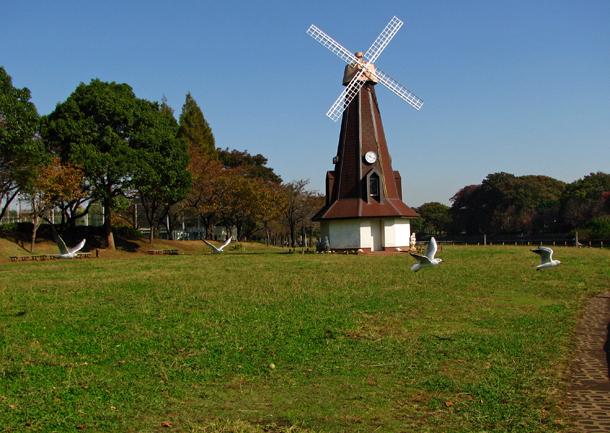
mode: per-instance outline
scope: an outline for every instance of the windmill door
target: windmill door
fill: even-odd
[[[381,251],[383,247],[382,246],[382,219],[372,219],[371,222],[371,233],[372,237],[371,242],[371,251]]]

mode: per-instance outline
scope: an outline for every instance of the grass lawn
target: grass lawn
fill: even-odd
[[[177,256],[151,256],[142,253],[113,258],[0,263],[0,431],[107,431],[311,432],[570,432],[570,416],[566,401],[574,349],[573,335],[588,297],[609,291],[609,250],[555,247],[555,257],[565,264],[537,272],[538,256],[518,246],[446,246],[436,255],[446,261],[435,268],[413,273],[409,269],[415,262],[409,255],[302,255],[258,248],[220,254],[203,254],[204,248]]]

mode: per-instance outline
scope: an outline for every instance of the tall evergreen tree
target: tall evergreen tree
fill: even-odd
[[[198,105],[189,92],[186,94],[186,100],[179,118],[179,125],[178,138],[184,139],[188,144],[190,149],[206,154],[211,154],[215,152],[215,142],[211,127],[205,119],[201,110]]]

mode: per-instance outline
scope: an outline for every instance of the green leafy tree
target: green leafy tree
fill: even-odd
[[[113,198],[122,196],[137,185],[141,191],[145,179],[155,177],[148,171],[157,163],[164,162],[163,158],[179,158],[171,153],[179,153],[185,149],[176,138],[176,128],[161,111],[158,103],[136,98],[131,87],[126,84],[109,83],[94,79],[88,84],[81,83],[66,101],[57,105],[53,113],[43,118],[43,135],[52,151],[61,157],[62,161],[69,161],[81,167],[91,188],[91,199],[101,202],[104,209],[104,228],[109,249],[115,248],[112,226]]]
[[[279,184],[283,183],[281,177],[275,174],[272,168],[266,166],[268,160],[262,154],[250,155],[247,151],[229,150],[228,148],[223,150],[218,150],[218,156],[223,168],[241,169],[247,177],[254,178],[260,178],[266,181],[273,182]]]
[[[0,198],[7,198],[0,210],[0,221],[4,216],[6,210],[18,193],[20,185],[24,185],[35,176],[35,169],[44,159],[44,147],[42,141],[38,139],[39,116],[35,106],[30,100],[30,91],[26,88],[19,89],[12,86],[12,78],[6,73],[5,68],[0,66]]]
[[[450,229],[452,233],[478,234],[483,232],[483,223],[482,212],[484,204],[481,198],[481,185],[470,185],[460,189],[450,200],[452,204],[450,211],[452,222]]]
[[[437,202],[430,202],[422,205],[418,208],[416,210],[423,222],[424,231],[429,234],[439,234],[447,230],[451,222],[450,207]]]
[[[610,175],[602,172],[592,173],[567,185],[560,199],[561,203],[560,217],[565,229],[575,229],[582,226],[591,218],[604,214],[604,193],[610,192]]]
[[[492,230],[498,232],[521,233],[530,233],[534,231],[542,232],[552,230],[555,225],[550,221],[551,217],[549,212],[558,208],[552,204],[558,201],[565,187],[565,183],[546,176],[527,175],[525,176],[515,177],[498,185],[495,192],[500,199],[500,203],[495,207],[492,223]],[[558,219],[556,213],[552,220]],[[541,220],[541,216],[547,221]]]
[[[610,215],[603,215],[598,217],[594,217],[587,221],[585,225],[585,233],[592,237],[600,239],[610,239]]]
[[[465,232],[469,234],[492,233],[518,233],[538,231],[542,232],[556,229],[558,207],[557,203],[565,188],[565,183],[546,176],[527,175],[519,177],[506,173],[495,173],[487,176],[480,185],[473,185],[463,188],[451,199],[452,203],[450,213],[453,220],[450,230],[454,232]]]
[[[150,234],[150,243],[153,243],[155,228],[167,220],[172,206],[186,198],[191,189],[192,182],[190,173],[187,168],[189,163],[188,144],[183,140],[176,137],[178,130],[178,125],[168,106],[162,104],[157,110],[148,112],[153,127],[148,130],[149,136],[142,141],[147,144],[145,151],[138,152],[137,157],[138,168],[132,180],[132,187],[136,190],[145,211],[146,217],[151,229]],[[169,240],[173,239],[171,224],[167,224]]]
[[[210,126],[205,119],[199,106],[189,92],[186,96],[186,101],[182,108],[182,112],[179,118],[179,126],[178,137],[185,140],[190,148],[202,153],[211,154],[216,152],[214,135]]]

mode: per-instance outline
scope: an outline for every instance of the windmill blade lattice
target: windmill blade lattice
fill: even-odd
[[[349,64],[355,61],[358,61],[354,54],[349,51],[335,41],[315,26],[316,25],[311,25],[307,32],[308,36],[309,35],[336,55]]]
[[[422,107],[424,101],[411,92],[391,77],[379,69],[375,69],[375,75],[377,80],[398,96],[418,110]]]
[[[403,24],[403,22],[395,16],[394,17],[382,32],[375,42],[373,43],[369,49],[364,55],[365,60],[372,63],[375,62],[378,57],[395,35]]]
[[[336,122],[341,115],[352,100],[355,98],[365,82],[361,78],[365,73],[364,69],[349,83],[330,109],[329,110],[326,115],[334,121]]]

